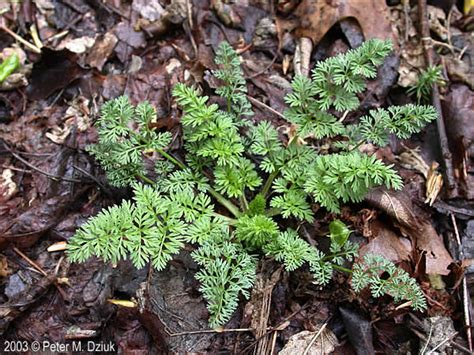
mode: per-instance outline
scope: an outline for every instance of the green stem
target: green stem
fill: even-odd
[[[323,259],[324,261],[328,261],[336,257],[341,256],[346,257],[348,253],[349,252],[338,252],[340,253],[329,254],[331,255],[326,255]]]
[[[349,150],[349,152],[352,152],[356,150],[365,142],[364,140],[360,140],[354,147]]]
[[[156,151],[171,162],[182,169],[186,169],[186,166],[182,162],[175,158],[171,155],[161,149],[157,149]]]
[[[266,216],[271,217],[277,215],[281,213],[281,209],[277,208],[271,208],[267,210],[266,209],[265,214]]]
[[[222,195],[210,187],[208,190],[211,195],[223,206],[231,212],[235,217],[239,217],[240,216],[240,212],[237,206],[236,206]],[[186,169],[187,168],[185,164],[175,158],[171,155],[164,151],[160,149],[157,149],[158,154],[159,153],[168,160],[177,166],[182,169]]]
[[[278,169],[277,169],[269,175],[267,179],[261,192],[261,193],[265,198],[268,193],[275,178],[278,175],[279,171]]]
[[[222,195],[215,190],[209,187],[208,191],[219,203],[230,211],[234,216],[238,218],[241,214],[237,206],[236,206]]]
[[[242,209],[245,211],[247,211],[249,207],[249,205],[244,193],[243,193],[240,199],[241,201]]]
[[[142,174],[137,174],[138,177],[147,183],[153,185],[154,183],[154,181]]]
[[[236,219],[235,219],[215,212],[211,214],[214,216],[223,219],[230,225],[235,225],[237,221]]]
[[[335,264],[331,264],[333,268],[344,272],[352,274],[353,272],[352,270]]]

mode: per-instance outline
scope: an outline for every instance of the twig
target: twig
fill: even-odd
[[[21,37],[6,27],[0,25],[0,29],[4,31],[14,38],[16,40],[24,45],[29,49],[35,53],[40,54],[41,54],[41,49],[40,49],[34,45],[29,42],[25,40]]]
[[[473,349],[472,338],[471,321],[469,304],[468,303],[470,298],[469,293],[467,286],[467,281],[466,276],[464,273],[462,282],[463,284],[463,295],[462,293],[463,304],[464,322],[466,329],[466,335],[470,351],[474,350]],[[463,256],[461,240],[459,232],[454,214],[451,214],[451,217],[456,239],[460,253],[461,258]]]
[[[272,67],[278,57],[278,56],[280,49],[278,48],[271,62],[263,69],[247,77],[246,79],[252,79],[263,74]]]
[[[438,87],[437,83],[433,83],[432,88],[432,103],[438,112],[437,125],[438,133],[445,169],[445,173],[448,189],[448,195],[455,187],[454,172],[452,162],[452,155],[449,149],[449,145],[447,137],[445,125],[442,113]],[[420,27],[421,40],[423,44],[425,58],[428,66],[433,66],[433,51],[429,29],[426,0],[418,0],[418,12]]]
[[[268,110],[281,118],[285,119],[284,115],[267,105],[260,101],[254,98],[249,95],[247,95],[248,100],[253,104],[260,107]]]
[[[250,332],[254,330],[251,328],[237,328],[235,329],[207,329],[203,330],[187,331],[176,333],[171,333],[170,336],[171,337],[200,334],[213,333],[220,333],[241,332]]]
[[[42,275],[47,277],[48,276],[46,272],[38,265],[16,247],[13,247],[13,250],[22,258],[26,261],[33,267],[42,274]]]
[[[421,352],[421,355],[425,355],[424,354],[428,346],[431,339],[433,327],[431,323],[430,328],[430,330],[428,335],[428,339],[425,342],[425,344]]]
[[[458,333],[459,332],[454,332],[453,334],[445,339],[437,345],[426,354],[430,355],[428,354],[433,354],[437,349],[446,343],[454,338]]]
[[[422,322],[416,316],[411,313],[409,313],[411,320],[410,330],[422,340],[427,342],[427,339],[425,335],[421,332],[412,326],[415,325],[420,328],[423,329],[424,326]],[[472,354],[472,351],[454,341],[455,340],[450,340],[450,345],[458,350],[466,353],[467,354]]]
[[[61,180],[69,182],[83,183],[83,181],[77,179],[64,177],[55,175],[45,171],[37,167],[30,163],[12,150],[10,149],[6,143],[4,143],[4,145],[11,155],[24,164],[30,168],[50,178],[55,181],[59,181]]]
[[[319,336],[324,330],[326,327],[328,323],[327,322],[323,324],[319,330],[313,337],[310,342],[305,349],[303,353],[303,355],[307,355],[309,351],[313,344]]]
[[[13,247],[13,250],[21,257],[26,261],[35,269],[41,273],[44,277],[49,278],[49,275],[37,264],[27,256],[18,249],[15,247]],[[58,291],[65,300],[69,298],[67,294],[65,292],[60,286],[57,282],[57,281],[56,277],[54,283]]]

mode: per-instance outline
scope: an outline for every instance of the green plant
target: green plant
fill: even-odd
[[[1,83],[7,79],[14,71],[20,67],[20,60],[18,54],[14,53],[4,59],[0,65],[0,83]]]
[[[444,81],[441,66],[430,66],[425,69],[427,70],[422,70],[419,75],[417,83],[409,88],[406,92],[410,95],[415,95],[418,103],[423,102],[428,102],[430,98],[431,93],[433,84],[444,85]]]
[[[433,107],[413,105],[372,110],[355,124],[345,125],[327,110],[347,111],[358,108],[357,94],[365,89],[365,78],[375,78],[376,67],[391,50],[390,42],[371,40],[355,50],[317,64],[311,78],[296,77],[292,84],[294,91],[285,98],[290,107],[284,115],[292,126],[288,139],[284,139],[270,122],[252,123],[250,105],[247,100],[245,83],[235,51],[225,42],[219,47],[216,61],[221,67],[213,74],[223,82],[217,93],[227,100],[226,109],[222,109],[194,88],[181,84],[175,86],[173,94],[183,111],[184,160],[169,151],[170,134],[153,131],[154,109],[146,102],[135,107],[123,96],[107,103],[98,122],[99,143],[89,149],[104,168],[111,183],[117,186],[132,185],[134,192],[134,202],[127,201],[103,211],[80,227],[67,246],[70,260],[82,262],[94,255],[113,262],[127,258],[138,268],[149,262],[158,270],[164,269],[171,258],[187,243],[197,244],[197,249],[191,254],[201,269],[196,275],[210,313],[210,325],[215,326],[224,324],[237,308],[239,294],[247,297],[254,281],[258,257],[264,255],[282,263],[289,272],[306,264],[314,276],[315,282],[324,285],[330,281],[334,270],[352,272],[344,264],[357,256],[357,245],[349,241],[350,230],[341,222],[335,219],[330,225],[330,249],[327,255],[300,237],[296,229],[284,228],[288,224],[312,222],[314,218],[313,205],[319,204],[331,212],[339,212],[341,203],[361,201],[372,187],[382,185],[398,190],[403,185],[394,168],[373,157],[360,153],[356,147],[368,141],[381,146],[387,144],[389,133],[405,139],[437,116]],[[414,309],[420,310],[426,307],[421,291],[414,281],[391,264],[377,260],[376,267],[365,268],[356,264],[352,283],[357,290],[369,285],[376,296],[386,291],[397,299],[411,300]],[[318,140],[331,138],[330,152],[318,148]],[[379,278],[382,271],[391,273],[390,284]],[[151,161],[155,164],[154,172],[146,169]],[[408,293],[406,284],[416,291]]]

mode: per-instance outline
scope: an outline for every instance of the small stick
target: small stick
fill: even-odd
[[[466,329],[466,335],[470,351],[473,351],[472,336],[471,323],[469,303],[468,303],[470,298],[468,289],[466,276],[464,273],[462,283],[463,287],[462,292],[463,290],[463,305],[464,321]],[[451,217],[456,239],[460,252],[460,256],[463,256],[461,245],[461,240],[459,231],[457,225],[455,216],[451,212]]]
[[[259,106],[268,110],[281,118],[285,119],[285,116],[279,112],[269,106],[258,100],[254,98],[249,95],[247,95],[248,100],[253,104],[256,106]]]
[[[40,49],[34,45],[25,40],[21,37],[6,27],[4,26],[0,26],[0,29],[4,31],[14,38],[14,39],[23,44],[29,49],[35,53],[40,54],[41,54],[41,49]]]
[[[84,181],[76,179],[58,176],[45,171],[35,166],[24,159],[13,151],[4,143],[5,146],[11,155],[32,169],[50,178],[55,181],[63,180],[63,181],[81,183]]]
[[[452,155],[449,148],[449,144],[442,112],[439,92],[437,83],[433,83],[432,88],[432,103],[435,107],[438,113],[437,123],[437,127],[441,149],[445,168],[446,169],[445,173],[448,189],[448,194],[449,196],[456,186],[454,176],[454,171],[452,161]],[[426,0],[418,0],[418,12],[420,27],[420,34],[423,45],[425,57],[428,66],[433,66],[433,51],[428,21]]]
[[[254,330],[251,328],[237,328],[235,329],[208,329],[202,330],[188,331],[176,333],[171,333],[170,335],[171,337],[189,335],[199,334],[214,333],[218,333],[239,332],[250,332]]]
[[[445,339],[428,352],[428,354],[431,354],[435,352],[436,350],[447,342],[453,339],[458,333],[459,332],[454,332],[453,334]]]
[[[35,25],[34,24],[30,26],[30,30],[31,36],[36,47],[40,49],[43,47],[43,43],[42,43]]]
[[[328,323],[326,322],[319,330],[313,337],[308,345],[305,349],[303,353],[303,355],[307,355],[309,351],[313,344],[319,336],[324,330],[326,327]]]
[[[48,276],[46,272],[38,265],[16,247],[13,247],[13,250],[21,257],[44,276]]]

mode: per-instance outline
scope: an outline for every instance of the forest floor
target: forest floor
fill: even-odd
[[[4,353],[7,340],[46,341],[63,344],[74,341],[111,343],[124,354],[159,354],[169,352],[261,354],[299,354],[439,353],[468,352],[472,345],[472,310],[471,301],[474,249],[473,169],[472,162],[474,131],[474,17],[462,1],[395,1],[365,0],[328,1],[264,0],[160,0],[28,0],[0,2],[0,27],[1,59],[17,52],[21,67],[0,83],[0,347]],[[396,167],[405,182],[403,191],[374,191],[363,203],[344,206],[340,218],[350,226],[363,252],[377,253],[397,263],[418,280],[427,298],[428,311],[420,313],[394,303],[390,297],[373,300],[369,293],[355,294],[349,287],[347,275],[337,274],[326,288],[315,286],[305,270],[287,273],[267,259],[259,265],[258,281],[249,301],[242,299],[234,318],[221,330],[208,329],[206,306],[193,275],[196,268],[186,251],[180,254],[164,272],[134,268],[126,260],[114,266],[93,258],[82,264],[69,263],[64,253],[65,244],[81,224],[104,208],[130,196],[129,189],[117,190],[108,185],[104,174],[84,148],[98,140],[94,125],[103,102],[124,94],[135,104],[146,99],[157,108],[158,127],[180,137],[179,112],[170,94],[176,82],[196,83],[208,94],[215,86],[212,75],[216,47],[226,40],[240,53],[256,120],[267,119],[280,127],[290,82],[295,73],[307,75],[317,61],[353,49],[369,38],[391,39],[395,49],[360,97],[361,107],[346,117],[347,122],[355,121],[370,108],[415,102],[417,98],[407,92],[427,65],[440,65],[445,82],[433,89],[427,100],[439,110],[441,118],[415,137],[404,141],[392,141],[388,148],[362,147]],[[332,216],[321,213],[322,218],[303,228],[311,239]]]

